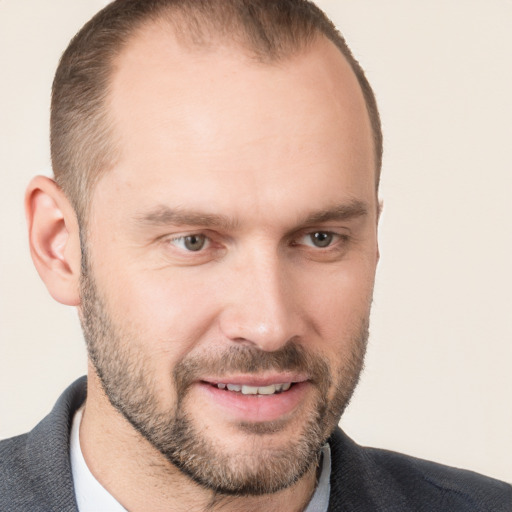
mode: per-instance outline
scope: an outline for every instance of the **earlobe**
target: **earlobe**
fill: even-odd
[[[47,177],[37,176],[30,183],[27,189],[25,199],[25,208],[28,225],[29,242],[32,259],[39,274],[53,298],[62,304],[76,306],[80,304],[79,287],[81,258],[79,228],[75,212],[65,195],[55,182]]]

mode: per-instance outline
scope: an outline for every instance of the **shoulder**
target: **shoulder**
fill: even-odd
[[[15,512],[25,512],[76,511],[72,477],[69,459],[69,431],[73,415],[85,398],[85,379],[79,379],[62,394],[49,415],[44,418],[30,433],[0,441],[0,510],[7,510]]]
[[[25,434],[0,441],[0,496],[2,496],[11,485],[18,475],[23,474],[26,466],[26,447],[28,434]]]
[[[2,509],[1,505],[7,505],[11,506],[15,500],[29,498],[32,486],[29,484],[30,476],[30,469],[27,464],[28,460],[27,455],[27,445],[28,433],[23,435],[0,441],[0,509]]]
[[[343,494],[341,487],[354,489],[351,499],[356,500],[363,494],[365,503],[377,506],[378,510],[400,511],[401,510],[461,512],[512,512],[512,485],[473,472],[450,467],[382,449],[360,447],[340,431],[336,431],[330,441],[333,454],[333,465],[331,483],[334,493],[337,490]]]
[[[447,503],[460,504],[460,510],[469,511],[481,511],[486,510],[495,512],[502,511],[512,512],[512,486],[504,482],[473,472],[443,465],[393,452],[371,448],[365,449],[367,456],[371,463],[389,475],[405,492],[409,492],[417,501],[421,501],[425,496],[430,496],[438,504]],[[459,510],[453,507],[445,510]]]

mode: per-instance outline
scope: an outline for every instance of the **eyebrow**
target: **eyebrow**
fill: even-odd
[[[180,208],[172,208],[162,205],[146,213],[136,217],[137,223],[146,226],[168,226],[172,225],[179,226],[199,226],[207,228],[217,228],[227,230],[234,230],[239,228],[239,221],[224,215]],[[309,213],[306,217],[299,221],[296,225],[305,226],[333,221],[346,221],[355,218],[366,216],[368,213],[368,207],[363,201],[353,200],[347,203],[344,203]]]
[[[300,224],[305,225],[309,225],[328,222],[331,221],[346,221],[354,218],[363,217],[368,215],[368,207],[364,202],[357,200],[353,200],[347,203],[344,203],[309,214]]]
[[[237,227],[238,223],[225,215],[189,210],[181,208],[170,208],[166,206],[160,206],[144,214],[136,217],[137,223],[147,226],[151,225],[155,226],[184,225],[212,227],[232,230]]]

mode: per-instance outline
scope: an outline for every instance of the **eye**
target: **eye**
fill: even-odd
[[[338,241],[341,237],[340,235],[327,231],[317,231],[303,235],[296,243],[304,245],[309,247],[320,248],[325,248],[329,247]]]
[[[336,231],[322,230],[316,230],[302,231],[302,233],[298,233],[290,241],[290,246],[299,250],[298,254],[307,259],[319,262],[328,262],[341,261],[351,249],[353,244],[352,242],[353,238],[346,227],[334,227]]]
[[[197,252],[203,249],[208,246],[209,240],[207,236],[200,234],[190,234],[192,235],[180,236],[169,241],[175,246],[186,251],[193,252]]]
[[[334,234],[329,232],[325,232],[320,231],[316,232],[306,235],[308,236],[305,237],[310,239],[312,245],[316,247],[323,248],[327,247],[331,245],[334,239]]]

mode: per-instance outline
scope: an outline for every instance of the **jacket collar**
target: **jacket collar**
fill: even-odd
[[[76,503],[69,456],[69,444],[71,423],[74,413],[84,402],[86,395],[86,378],[82,377],[67,388],[57,401],[50,414],[41,421],[28,435],[26,447],[31,488],[34,495],[34,502],[38,506],[33,510],[44,510],[50,512],[78,512]]]

